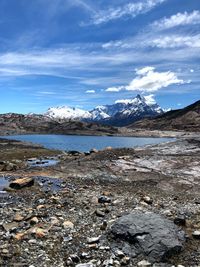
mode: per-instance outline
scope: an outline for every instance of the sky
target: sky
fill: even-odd
[[[130,99],[139,94],[152,97],[164,108],[170,108],[175,109],[184,107],[200,99],[200,0],[72,0],[0,0],[0,86],[1,98],[0,113],[12,112],[23,113],[43,113],[50,107],[66,105],[91,110],[97,105],[110,104],[123,99]]]

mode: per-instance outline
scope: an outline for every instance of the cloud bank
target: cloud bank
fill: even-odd
[[[106,89],[107,92],[119,92],[123,90],[131,91],[152,92],[158,91],[159,89],[168,87],[169,86],[175,84],[177,85],[186,83],[184,80],[178,79],[177,75],[173,72],[169,71],[165,72],[157,72],[154,67],[153,67],[148,66],[141,69],[136,69],[136,78],[133,79],[129,84],[125,86],[111,87]],[[149,101],[152,101],[152,98],[149,98]]]
[[[125,5],[114,8],[115,7],[109,8],[110,9],[100,11],[93,16],[92,19],[91,24],[97,25],[110,22],[111,21],[119,19],[125,17],[123,18],[131,17],[133,18],[140,14],[143,14],[149,12],[149,11],[165,1],[167,0],[144,0],[146,1],[142,1],[134,3],[129,3]]]
[[[196,10],[195,10],[191,13],[186,12],[182,13],[178,13],[168,18],[164,18],[160,20],[153,23],[152,26],[153,27],[160,30],[163,30],[179,26],[191,25],[200,24],[200,11]]]

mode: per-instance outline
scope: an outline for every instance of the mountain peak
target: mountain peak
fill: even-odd
[[[125,126],[143,118],[148,117],[154,117],[163,114],[164,112],[160,106],[158,105],[153,97],[153,95],[145,96],[144,97],[138,94],[135,98],[129,99],[124,99],[115,101],[115,103],[111,105],[101,105],[97,107],[90,111],[86,111],[82,109],[76,108],[71,108],[67,106],[49,108],[45,115],[52,118],[61,119],[78,120],[95,122],[99,122],[105,124],[116,126]]]

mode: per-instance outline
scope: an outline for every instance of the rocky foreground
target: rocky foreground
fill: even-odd
[[[0,266],[27,266],[31,267],[44,266],[73,266],[80,267],[113,266],[164,267],[177,266],[194,267],[200,266],[200,144],[200,138],[190,137],[173,142],[133,149],[114,149],[108,148],[102,151],[93,150],[89,153],[51,151],[19,142],[9,143],[4,140],[0,141],[2,168],[0,178]],[[46,163],[56,159],[60,161],[57,165],[51,166]],[[15,163],[11,151],[15,151]],[[5,168],[10,164],[16,164],[11,168]],[[30,147],[24,150],[24,146]]]

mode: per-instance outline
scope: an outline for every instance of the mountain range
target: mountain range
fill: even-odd
[[[52,107],[48,109],[48,111],[44,115],[53,119],[64,120],[77,120],[89,122],[96,122],[107,125],[116,126],[126,126],[141,119],[146,118],[151,118],[160,115],[164,113],[164,111],[151,97],[147,96],[143,96],[137,95],[134,99],[121,100],[117,100],[114,104],[110,105],[106,105],[98,106],[91,111],[87,111],[82,109],[76,108],[71,108],[67,106],[56,107]]]

